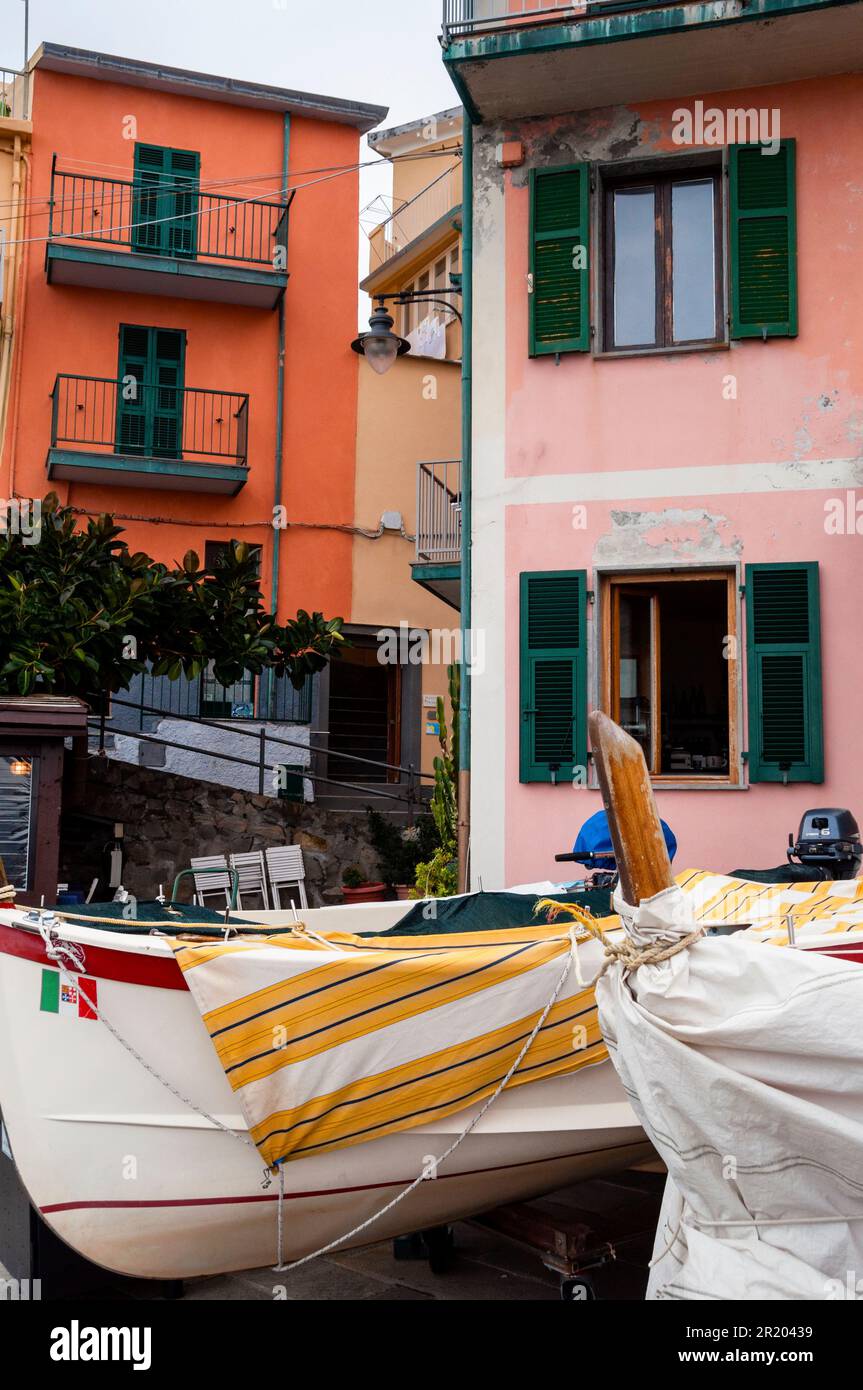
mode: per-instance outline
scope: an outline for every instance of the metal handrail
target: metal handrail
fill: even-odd
[[[332,749],[315,747],[311,742],[305,743],[266,732],[266,742],[272,743],[316,753],[336,756],[341,760],[350,761],[405,774],[409,777],[419,777],[435,781],[434,774],[421,771],[411,766],[396,765],[341,752],[334,754]],[[230,720],[208,719],[161,710],[157,707],[144,705],[139,702],[126,701],[112,693],[110,703],[171,719],[220,728],[244,737],[260,740],[261,731],[242,729]],[[120,728],[116,732],[133,737],[137,736],[135,731]],[[258,766],[257,760],[252,761],[236,758],[252,766]],[[235,756],[213,752],[214,756],[233,758]],[[197,746],[193,751],[210,753]],[[91,716],[102,720],[108,716]]]
[[[421,462],[417,464],[416,558],[421,564],[436,560],[446,563],[459,561],[461,545],[461,460],[442,460],[433,462]]]
[[[152,185],[127,179],[59,170],[52,166],[48,235],[53,240],[80,240],[129,247],[142,254],[196,259],[236,261],[275,268],[276,250],[286,245],[286,219],[291,200],[278,201],[210,193],[191,181]],[[147,245],[145,233],[154,228],[168,227],[190,224],[189,244],[182,248],[165,244]],[[171,200],[174,211],[168,216],[147,217],[150,206],[156,199]]]
[[[403,204],[373,230],[372,237],[380,236],[382,240],[382,262],[387,261],[402,251],[437,221],[460,205],[462,196],[462,170],[459,162],[445,170],[411,198]],[[452,182],[453,188],[443,186],[447,180]],[[449,151],[443,150],[442,155],[448,155]]]
[[[258,759],[250,759],[213,748],[203,748],[199,745],[190,745],[129,729],[108,730],[104,716],[92,715],[88,717],[89,724],[99,724],[100,753],[104,752],[106,732],[117,733],[149,744],[221,759],[232,764],[257,768],[259,773],[259,794],[264,795],[266,765],[265,748],[267,742],[287,742],[265,736],[263,729],[259,740],[262,756]],[[373,799],[378,798],[395,801],[411,809],[422,801],[421,796],[413,795],[413,783],[408,783],[408,794],[404,796],[357,784],[352,784],[311,772],[304,767],[298,775],[313,782],[337,787],[354,792]],[[430,775],[416,770],[414,777],[426,777]],[[309,751],[308,745],[297,744],[293,745]],[[235,732],[247,734],[244,730]]]

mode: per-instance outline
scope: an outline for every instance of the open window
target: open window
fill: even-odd
[[[652,777],[658,780],[735,783],[739,781],[739,748],[737,710],[737,612],[735,572],[719,570],[653,574],[634,573],[606,576],[603,581],[604,665],[602,672],[603,707],[641,744]]]

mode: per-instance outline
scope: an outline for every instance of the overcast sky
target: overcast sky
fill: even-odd
[[[108,53],[388,106],[387,125],[396,124],[456,105],[458,99],[443,67],[438,39],[442,9],[441,0],[142,0],[29,0],[29,51],[46,40]],[[0,66],[21,67],[24,49],[24,0],[0,0]],[[376,194],[389,192],[389,174],[368,170],[361,181],[361,204],[366,205]],[[365,270],[368,254],[361,248],[361,267]]]

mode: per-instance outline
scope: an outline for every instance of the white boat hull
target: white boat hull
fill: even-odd
[[[187,1278],[276,1264],[278,1187],[246,1137],[245,1125],[201,1019],[165,943],[157,937],[119,937],[101,930],[63,926],[62,938],[84,947],[86,974],[97,976],[99,1011],[146,1063],[146,1067],[98,1021],[40,1010],[41,970],[49,967],[39,935],[22,928],[20,914],[0,913],[0,1107],[18,1171],[34,1205],[57,1235],[88,1259],[119,1273],[146,1278]],[[336,1240],[344,1248],[447,1222],[509,1201],[528,1197],[641,1160],[652,1153],[610,1063],[505,1091],[457,1151],[435,1174],[436,1162],[474,1113],[468,1109],[437,1123],[285,1165],[283,1257],[294,1260]],[[345,1235],[379,1210],[422,1172],[430,1174],[405,1201],[352,1240]],[[227,1134],[198,1112],[205,1112],[231,1129]],[[191,1105],[171,1093],[166,1079]]]

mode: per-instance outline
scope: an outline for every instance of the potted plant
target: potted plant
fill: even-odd
[[[383,881],[375,882],[369,882],[357,866],[349,866],[343,873],[342,878],[344,903],[378,902],[386,900],[386,886]]]
[[[434,852],[437,842],[433,820],[427,813],[420,816],[415,825],[402,827],[381,813],[371,808],[367,808],[369,835],[372,844],[378,855],[381,877],[398,900],[404,900],[409,897],[415,881],[417,865]]]

